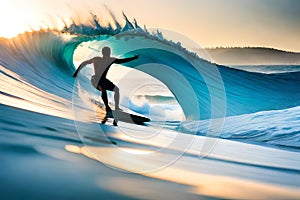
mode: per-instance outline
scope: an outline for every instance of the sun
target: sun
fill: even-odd
[[[28,6],[24,6],[25,2],[19,1],[5,1],[1,3],[0,14],[0,37],[4,37],[9,38],[13,37],[20,33],[27,31],[31,30],[30,29],[29,23],[31,23],[32,18],[29,13],[31,13],[30,10],[26,10]],[[25,13],[27,12],[28,14]]]
[[[29,0],[25,1],[21,0],[6,0],[1,4],[0,11],[0,37],[11,38],[19,34],[27,31],[38,30],[42,28],[47,28],[51,27],[47,19],[48,13],[53,13],[53,9],[49,11],[49,6],[44,4],[49,3],[48,1],[43,3],[38,0]]]
[[[19,22],[15,22],[15,21],[10,19],[8,20],[4,20],[4,18],[0,16],[0,25],[2,28],[0,30],[0,37],[11,38],[19,34],[30,30],[29,26],[26,26],[26,24],[23,24]],[[4,13],[0,14],[3,15],[3,14]]]

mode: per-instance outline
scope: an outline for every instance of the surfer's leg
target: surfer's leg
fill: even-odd
[[[119,89],[116,85],[114,89],[115,95],[114,93],[115,106],[115,110],[121,110],[123,109],[120,109],[119,105],[120,95]]]
[[[102,93],[102,98],[104,103],[106,107],[106,111],[111,112],[112,110],[108,104],[108,102],[107,93],[105,89]]]
[[[105,81],[105,86],[107,90],[115,92],[114,93],[115,109],[116,110],[121,110],[119,106],[120,96],[119,88],[113,83],[107,79]]]
[[[106,88],[105,90],[103,87],[99,86],[96,88],[101,91],[101,96],[104,103],[106,107],[106,111],[112,112],[111,111],[111,109],[108,104],[108,100]]]

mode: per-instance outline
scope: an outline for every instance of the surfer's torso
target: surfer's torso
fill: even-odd
[[[107,73],[109,69],[116,59],[117,58],[111,57],[96,57],[93,59],[94,69],[95,75],[99,80],[106,79]]]

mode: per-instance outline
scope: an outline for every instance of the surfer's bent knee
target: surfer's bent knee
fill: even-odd
[[[114,91],[115,93],[119,93],[119,88],[116,86],[115,85]]]
[[[103,92],[103,88],[99,85],[98,84],[97,89],[102,92]]]

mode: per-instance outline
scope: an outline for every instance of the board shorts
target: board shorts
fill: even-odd
[[[97,82],[96,77],[94,76],[92,76],[91,81],[93,86],[97,89],[100,89],[98,88],[99,86],[105,90],[114,91],[114,90],[116,87],[116,85],[115,85],[109,80],[105,78],[104,79],[100,79],[98,83]]]

